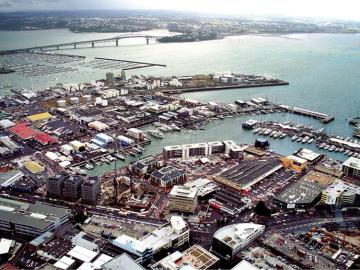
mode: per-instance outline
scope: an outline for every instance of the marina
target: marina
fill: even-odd
[[[282,139],[286,137],[291,137],[291,141],[303,144],[314,144],[317,148],[326,150],[330,152],[336,152],[343,153],[344,155],[357,157],[360,153],[360,141],[346,137],[346,138],[336,135],[331,136],[327,135],[324,129],[314,130],[312,126],[308,126],[301,124],[296,124],[289,122],[279,123],[281,122],[249,120],[241,124],[243,128],[252,130],[254,134],[262,136],[268,136],[273,139]]]

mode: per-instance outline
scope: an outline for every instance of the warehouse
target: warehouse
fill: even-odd
[[[57,139],[43,132],[39,132],[34,136],[34,140],[44,146],[46,145],[53,144],[57,142]]]
[[[39,121],[48,120],[54,117],[50,114],[51,113],[45,112],[41,113],[28,116],[27,119],[28,120],[31,122],[35,122]]]
[[[113,138],[110,136],[104,133],[100,133],[96,135],[94,139],[91,140],[92,142],[101,147],[107,147],[108,145],[109,144],[113,142]]]
[[[94,121],[92,122],[91,122],[87,125],[90,127],[98,131],[103,131],[109,129],[109,126],[106,124],[102,122],[98,121]]]
[[[23,147],[21,146],[20,146],[12,140],[7,136],[4,136],[0,137],[0,144],[4,145],[4,147],[5,147],[11,151],[11,153],[15,154],[20,152],[23,151]]]
[[[28,140],[34,137],[35,136],[37,132],[30,127],[29,128],[29,124],[25,122],[23,122],[18,124],[17,124],[9,129],[10,131],[11,132],[21,139],[24,140]]]
[[[0,127],[4,129],[7,129],[14,126],[15,124],[15,123],[7,119],[3,119],[1,120],[0,121]]]
[[[250,187],[283,167],[279,159],[275,158],[269,158],[271,159],[255,160],[245,160],[230,168],[221,173],[215,180],[230,187],[240,190]]]

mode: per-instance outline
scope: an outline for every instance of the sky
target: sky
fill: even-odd
[[[140,9],[173,10],[187,12],[238,15],[263,15],[300,17],[327,18],[355,20],[360,21],[360,0],[0,0],[0,11],[56,10],[97,9]]]

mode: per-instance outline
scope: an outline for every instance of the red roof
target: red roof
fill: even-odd
[[[34,137],[35,140],[44,145],[53,143],[57,142],[57,139],[56,139],[49,135],[43,132],[38,132]]]
[[[29,128],[28,123],[24,122],[21,123],[17,124],[9,129],[11,132],[15,134],[22,139],[25,140],[29,139],[33,137],[38,133],[30,127]]]

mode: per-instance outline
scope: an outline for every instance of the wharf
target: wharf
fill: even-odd
[[[224,90],[229,89],[246,88],[265,87],[276,86],[289,85],[289,82],[284,81],[280,80],[276,80],[278,81],[270,82],[252,83],[232,84],[228,84],[212,86],[197,87],[189,88],[182,88],[158,90],[156,91],[160,92],[158,91],[165,93],[171,93],[175,91],[178,93],[192,92],[196,92],[216,90]]]
[[[327,114],[310,110],[302,108],[297,107],[293,107],[286,105],[278,105],[278,108],[294,113],[311,117],[318,119],[319,119],[324,123],[326,124],[334,120],[336,118],[333,116],[331,116]]]

